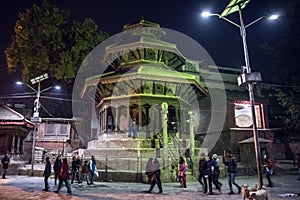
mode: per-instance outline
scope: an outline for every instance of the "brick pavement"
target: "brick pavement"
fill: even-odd
[[[12,199],[16,200],[35,199],[45,199],[54,200],[58,199],[69,200],[75,200],[80,199],[85,200],[92,200],[96,199],[107,200],[135,200],[139,199],[164,200],[183,200],[181,199],[190,200],[198,199],[209,200],[239,200],[243,198],[240,194],[228,195],[228,188],[226,179],[221,179],[223,186],[221,195],[218,191],[214,190],[215,195],[206,195],[201,193],[199,183],[195,182],[187,182],[188,188],[180,188],[178,183],[163,183],[164,194],[155,194],[159,190],[154,187],[154,193],[150,194],[143,192],[149,189],[149,185],[140,183],[98,182],[96,182],[94,186],[88,186],[84,184],[81,186],[75,183],[72,187],[72,195],[68,195],[66,192],[66,188],[62,188],[61,193],[57,194],[53,192],[43,192],[43,177],[13,176],[9,176],[8,179],[0,179],[0,199]],[[267,189],[272,200],[281,199],[285,199],[278,197],[278,194],[289,193],[300,193],[300,181],[296,180],[296,176],[287,175],[283,176],[274,176],[273,179],[276,187],[268,188]],[[248,179],[244,177],[237,177],[236,182],[241,185],[244,184],[254,185],[257,181],[257,177],[251,177]],[[51,186],[51,190],[54,192],[55,188],[53,185],[53,179],[50,179],[49,182]],[[287,200],[298,200],[300,197],[292,197]]]

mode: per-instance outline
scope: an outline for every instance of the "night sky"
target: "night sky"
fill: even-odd
[[[201,12],[208,9],[214,13],[221,13],[227,5],[229,1],[225,0],[155,0],[150,1],[134,0],[111,0],[107,1],[91,0],[58,0],[49,2],[56,4],[59,8],[69,10],[72,18],[78,21],[83,21],[84,18],[92,18],[96,23],[101,31],[107,32],[111,36],[120,32],[125,24],[130,24],[138,22],[142,19],[159,23],[161,27],[175,30],[187,35],[195,40],[206,49],[217,65],[222,66],[227,66],[239,68],[244,64],[244,59],[241,39],[239,29],[223,20],[213,17],[207,19],[201,18]],[[8,75],[4,51],[11,42],[11,37],[14,33],[14,26],[18,17],[18,12],[24,12],[26,8],[31,8],[33,4],[42,5],[42,0],[4,0],[0,2],[0,18],[1,22],[0,47],[0,96],[23,91],[15,85],[15,81],[20,79],[17,75]],[[247,29],[247,38],[251,69],[261,71],[264,81],[271,81],[269,75],[272,70],[272,59],[259,46],[265,42],[273,43],[283,37],[282,24],[279,20],[275,22],[271,22],[267,20],[263,20],[252,26]],[[269,15],[275,12],[283,16],[281,8],[276,5],[277,0],[270,0],[258,1],[252,0],[243,11],[245,24],[247,24],[260,17],[265,15]],[[234,13],[227,17],[239,24],[238,13]]]

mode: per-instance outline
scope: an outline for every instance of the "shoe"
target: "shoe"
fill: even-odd
[[[58,194],[59,194],[59,191],[55,190],[57,191],[53,191]]]
[[[208,195],[213,195],[213,192],[209,192],[209,193],[206,194]]]
[[[235,194],[233,193],[235,192],[231,191],[227,194],[230,195]]]
[[[272,184],[268,184],[267,187],[273,187],[274,186],[273,182]]]
[[[72,194],[72,191],[71,190],[66,192],[69,194]]]
[[[164,192],[162,191],[157,192],[160,194]]]
[[[241,194],[241,188],[238,189],[238,194]]]
[[[46,188],[41,191],[50,191]]]

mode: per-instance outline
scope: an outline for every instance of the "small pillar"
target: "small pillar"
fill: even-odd
[[[194,129],[194,125],[195,115],[193,111],[190,111],[188,112],[189,116],[189,124],[190,140],[190,158],[192,162],[194,162],[194,158],[195,152],[194,154],[195,148],[195,142],[194,137],[195,139]],[[193,173],[194,171],[194,170],[193,168]],[[194,167],[194,165],[192,166]]]
[[[163,167],[165,167],[167,163],[164,162],[167,160],[168,160],[168,129],[168,115],[167,117],[168,111],[168,104],[165,102],[163,102],[161,106],[162,106],[162,110],[163,126]]]

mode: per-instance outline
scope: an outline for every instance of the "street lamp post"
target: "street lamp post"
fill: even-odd
[[[34,169],[35,151],[36,142],[37,128],[37,123],[41,122],[41,118],[39,116],[40,100],[39,102],[41,90],[40,89],[40,85],[41,81],[48,79],[48,75],[47,73],[37,77],[30,80],[32,84],[34,84],[38,83],[37,97],[34,102],[34,111],[33,116],[31,119],[31,121],[35,123],[33,134],[32,150],[31,165],[31,176],[35,175],[34,174]]]
[[[33,132],[32,146],[31,159],[31,170],[30,175],[33,176],[34,174],[34,168],[35,152],[36,140],[37,128],[37,124],[41,122],[41,118],[39,116],[40,101],[40,97],[41,93],[53,88],[53,86],[51,86],[43,90],[41,90],[41,82],[49,78],[47,73],[44,74],[39,76],[32,79],[30,79],[31,85],[38,84],[38,86],[37,90],[35,89],[31,86],[25,83],[21,82],[17,82],[18,85],[23,84],[25,85],[36,93],[36,98],[34,101],[34,111],[31,121],[35,124]],[[55,86],[56,89],[60,89],[60,87],[59,86]]]
[[[245,26],[244,23],[242,15],[242,10],[239,4],[238,7],[239,17],[240,21],[240,25],[226,18],[222,15],[209,13],[210,12],[203,12],[202,15],[203,17],[216,16],[236,26],[240,29],[243,45],[244,56],[245,60],[245,67],[242,67],[242,73],[238,78],[238,84],[239,86],[243,85],[247,85],[251,107],[252,118],[253,124],[253,130],[255,150],[256,160],[256,165],[258,177],[258,186],[259,190],[262,187],[263,183],[262,173],[261,166],[262,166],[261,161],[261,156],[260,147],[258,139],[258,131],[256,119],[255,104],[253,88],[254,88],[254,84],[260,81],[261,81],[261,74],[258,72],[251,72],[249,57],[246,39],[246,28],[263,19],[265,16],[261,17],[257,19]],[[274,20],[272,19],[277,19],[278,15],[272,15],[269,19]],[[223,11],[223,13],[225,12],[227,8]]]

